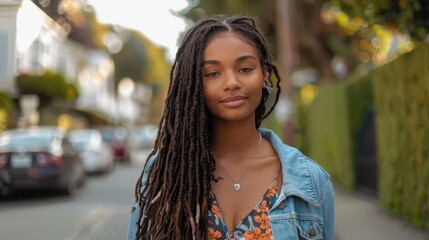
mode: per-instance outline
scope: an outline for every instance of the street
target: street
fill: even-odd
[[[131,202],[133,195],[134,184],[140,173],[141,165],[129,165],[117,164],[113,172],[106,175],[90,175],[84,188],[80,189],[77,195],[72,198],[55,193],[46,192],[42,193],[22,193],[0,200],[0,240],[6,240],[30,239],[35,240],[83,240],[87,239],[96,240],[112,240],[125,239]]]

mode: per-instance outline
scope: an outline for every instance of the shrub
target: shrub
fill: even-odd
[[[13,109],[13,102],[9,96],[8,94],[0,92],[0,132],[3,131],[8,128]]]
[[[39,96],[41,100],[55,100],[72,101],[76,99],[79,95],[77,87],[74,84],[67,82],[65,78],[60,74],[49,71],[47,71],[42,75],[28,75],[24,74],[16,77],[16,84],[18,91],[22,94],[35,94]]]

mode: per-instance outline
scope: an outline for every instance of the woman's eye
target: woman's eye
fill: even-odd
[[[214,77],[218,75],[218,73],[216,72],[210,72],[205,74],[204,73],[204,77]]]
[[[242,72],[249,72],[253,70],[252,68],[247,67],[243,67],[242,69],[241,67],[239,71]]]

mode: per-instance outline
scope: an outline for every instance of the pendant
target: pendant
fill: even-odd
[[[240,184],[241,183],[237,183],[233,185],[235,191],[239,191],[241,187]]]

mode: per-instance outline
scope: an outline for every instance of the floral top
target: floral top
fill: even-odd
[[[212,240],[229,239],[233,240],[268,239],[273,239],[270,224],[268,217],[268,213],[272,205],[274,204],[278,197],[277,184],[277,176],[263,196],[261,200],[251,212],[244,218],[240,222],[230,234],[228,230],[223,218],[217,199],[213,191],[210,192],[208,218],[208,230],[207,239]]]

